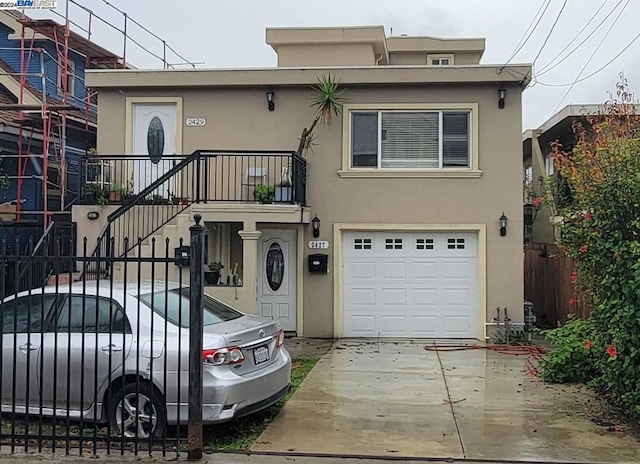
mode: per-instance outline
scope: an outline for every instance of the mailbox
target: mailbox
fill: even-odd
[[[183,246],[174,248],[175,258],[175,264],[180,267],[185,266],[189,266],[190,262],[190,253],[191,249],[190,246]]]
[[[328,254],[313,254],[309,256],[309,273],[328,273]]]

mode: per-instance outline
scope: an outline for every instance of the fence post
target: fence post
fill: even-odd
[[[201,460],[203,453],[202,407],[203,399],[203,363],[202,359],[203,343],[203,305],[204,283],[203,279],[204,267],[204,241],[205,229],[200,223],[201,215],[194,215],[195,225],[190,228],[190,244],[191,248],[190,267],[190,281],[189,360],[188,426],[188,459]]]

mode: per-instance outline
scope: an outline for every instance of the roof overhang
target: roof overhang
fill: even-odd
[[[495,84],[510,83],[526,87],[531,79],[531,64],[514,64],[509,66],[479,65],[442,67],[411,66],[324,67],[290,68],[237,69],[206,70],[202,69],[178,70],[89,70],[86,74],[87,86],[94,88],[146,88],[205,87],[288,86],[307,86],[317,84],[317,76],[326,73],[336,74],[342,85],[415,85],[442,84]]]

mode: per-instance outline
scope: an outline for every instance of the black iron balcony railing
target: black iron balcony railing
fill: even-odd
[[[197,151],[188,156],[167,157],[154,164],[148,157],[136,156],[91,156],[83,160],[84,184],[80,202],[95,204],[121,204],[120,208],[110,214],[92,253],[94,257],[123,256],[170,221],[195,203],[224,202],[282,204],[306,205],[306,160],[292,152]],[[108,269],[90,269],[82,271],[104,275],[109,273]]]
[[[85,157],[81,162],[82,179],[78,191],[79,204],[125,204],[136,199],[136,204],[180,204],[197,199],[201,202],[223,201],[230,202],[251,202],[293,204],[306,204],[305,178],[306,160],[291,152],[200,151],[197,162],[175,173],[166,181],[157,186],[151,194],[139,199],[138,195],[190,156],[185,155],[165,157],[155,164],[148,156],[134,155],[93,155]],[[197,169],[200,174],[200,182],[196,193],[193,179]]]

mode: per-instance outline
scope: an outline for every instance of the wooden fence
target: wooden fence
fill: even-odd
[[[544,328],[555,327],[564,323],[570,314],[574,314],[578,317],[585,318],[589,316],[590,310],[587,304],[585,303],[571,277],[576,270],[575,264],[572,259],[565,255],[558,246],[550,244],[532,244],[525,247],[524,272],[525,300],[533,303],[538,327]]]

